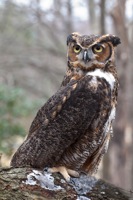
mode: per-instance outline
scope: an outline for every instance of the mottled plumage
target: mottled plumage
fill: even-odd
[[[112,122],[115,117],[115,110],[117,102],[118,79],[114,59],[114,47],[120,43],[120,39],[113,35],[94,36],[94,35],[89,36],[85,35],[82,36],[77,33],[73,33],[67,37],[68,53],[68,66],[67,71],[60,88],[45,104],[38,112],[31,125],[29,133],[27,137],[12,158],[11,165],[15,167],[25,166],[29,165],[36,168],[42,169],[45,167],[49,167],[49,171],[54,172],[59,172],[63,175],[65,179],[69,180],[69,175],[78,176],[78,172],[83,171],[87,173],[94,173],[100,161],[105,152],[107,151],[108,145],[112,131]]]

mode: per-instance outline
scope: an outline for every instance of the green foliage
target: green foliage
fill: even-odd
[[[11,151],[13,147],[14,142],[14,136],[24,136],[26,135],[24,127],[22,126],[21,119],[22,119],[31,115],[35,111],[37,106],[38,106],[39,102],[36,102],[28,98],[27,97],[27,96],[23,90],[19,88],[10,88],[4,85],[3,85],[1,86],[0,87],[0,151],[2,151],[8,154],[10,154]]]

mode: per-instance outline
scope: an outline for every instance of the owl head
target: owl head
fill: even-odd
[[[70,35],[69,35],[67,39],[68,51],[68,66],[70,67],[79,68],[83,70],[89,71],[90,70],[94,67],[101,68],[105,68],[105,66],[111,64],[109,63],[114,63],[114,49],[119,43],[120,45],[120,38],[115,36],[115,35],[108,34],[100,36],[96,35],[89,35],[91,36],[85,35],[81,35],[78,33],[75,32]]]

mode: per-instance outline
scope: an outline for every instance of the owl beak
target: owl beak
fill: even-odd
[[[91,56],[89,50],[87,51],[88,50],[84,50],[83,54],[83,58],[82,58],[85,63],[85,64],[91,60]]]

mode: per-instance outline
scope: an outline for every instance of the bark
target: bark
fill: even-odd
[[[125,200],[132,199],[133,197],[132,193],[119,188],[106,182],[102,180],[98,180],[91,176],[81,175],[80,178],[72,178],[70,183],[68,183],[58,174],[51,175],[46,171],[42,173],[36,170],[29,168],[0,168],[0,199],[3,200],[34,200],[87,200],[91,199],[92,200],[110,200],[108,199],[115,200]]]

